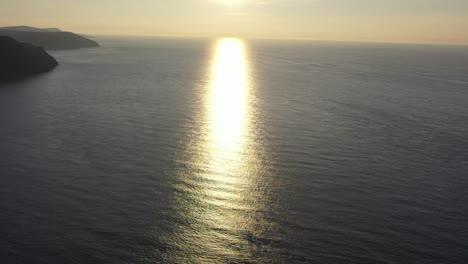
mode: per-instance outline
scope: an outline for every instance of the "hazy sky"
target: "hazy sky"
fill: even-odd
[[[40,27],[58,27],[66,30],[89,34],[183,36],[208,36],[213,37],[232,36],[252,38],[282,38],[336,40],[367,41],[452,43],[461,44],[468,44],[468,0],[236,0],[81,0],[77,1],[57,0],[0,0],[0,25],[30,25]]]

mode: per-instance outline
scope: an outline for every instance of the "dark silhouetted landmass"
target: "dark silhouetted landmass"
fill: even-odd
[[[9,36],[21,42],[30,44],[35,46],[39,46],[47,50],[75,49],[86,48],[99,47],[99,44],[95,41],[71,32],[64,32],[54,28],[42,29],[24,26],[19,26],[15,27],[10,27],[0,28],[0,36]]]
[[[10,27],[0,27],[0,30],[10,30],[15,31],[32,32],[61,32],[61,30],[57,28],[38,28],[27,26],[12,26]]]
[[[53,70],[59,63],[50,55],[40,47],[36,47],[29,44],[21,43],[8,36],[0,36],[0,82],[10,81],[12,80],[24,78],[32,75],[47,72]]]

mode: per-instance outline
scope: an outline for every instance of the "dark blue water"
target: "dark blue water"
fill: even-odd
[[[101,38],[102,48],[52,52],[61,65],[55,71],[15,83],[3,85],[0,91],[0,263],[425,263],[468,263],[468,51],[467,47],[223,40],[125,39]]]

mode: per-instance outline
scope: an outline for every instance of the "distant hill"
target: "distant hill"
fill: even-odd
[[[10,27],[0,27],[0,30],[11,30],[15,31],[32,32],[61,32],[61,30],[57,28],[38,28],[27,26],[12,26]]]
[[[3,82],[27,77],[31,75],[47,72],[52,70],[59,64],[56,60],[46,52],[42,48],[19,42],[10,37],[0,36],[0,83]]]
[[[71,32],[64,32],[59,29],[53,28],[42,29],[26,26],[16,26],[14,27],[0,27],[0,36],[9,36],[21,42],[28,43],[35,46],[40,46],[47,50],[75,49],[82,48],[86,48],[99,47],[99,44],[95,41]]]

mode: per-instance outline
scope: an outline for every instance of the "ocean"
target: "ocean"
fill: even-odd
[[[457,264],[468,263],[468,48],[452,46],[257,40],[98,37],[101,48],[50,52],[61,64],[55,71],[0,86],[0,263],[389,263],[438,263]]]

